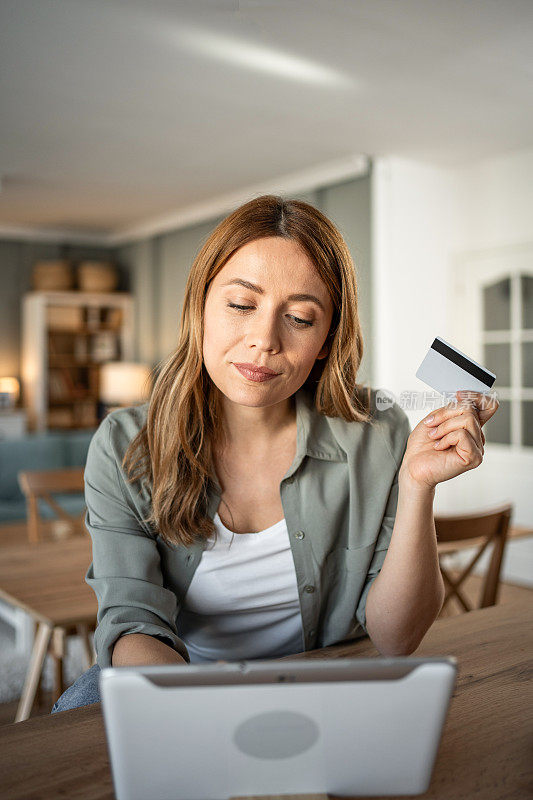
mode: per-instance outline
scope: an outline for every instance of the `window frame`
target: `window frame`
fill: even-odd
[[[510,402],[510,427],[511,439],[509,443],[492,442],[487,438],[488,446],[532,453],[533,445],[523,444],[523,401],[533,401],[533,387],[525,387],[522,382],[523,367],[522,358],[522,343],[533,342],[533,329],[524,329],[522,314],[523,310],[521,276],[533,277],[533,243],[516,246],[461,254],[455,259],[453,273],[454,304],[461,313],[452,313],[454,334],[458,347],[469,353],[482,364],[486,365],[484,350],[485,344],[510,344],[511,354],[510,386],[500,387],[497,379],[494,387],[499,400]],[[486,330],[484,326],[484,292],[488,287],[510,278],[510,330]]]

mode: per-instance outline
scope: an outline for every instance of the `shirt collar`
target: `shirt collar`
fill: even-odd
[[[347,461],[347,453],[339,444],[332,430],[337,423],[336,419],[329,418],[317,412],[315,407],[312,393],[309,389],[302,387],[295,393],[296,416],[297,428],[297,443],[296,454],[291,467],[287,474],[288,478],[297,470],[305,456],[328,461]],[[221,490],[216,476],[212,476],[213,480],[212,487],[214,494],[210,499],[209,512],[212,517],[217,506]]]
[[[312,393],[309,389],[302,387],[296,392],[297,434],[297,462],[300,463],[301,459],[306,455],[314,458],[331,461],[347,461],[346,451],[340,446],[332,430],[335,425],[335,421],[317,412]]]

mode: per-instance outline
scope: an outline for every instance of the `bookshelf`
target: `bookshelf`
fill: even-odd
[[[90,293],[78,291],[39,292],[25,293],[22,305],[22,366],[23,402],[28,415],[28,425],[31,431],[41,432],[46,430],[96,427],[99,421],[100,399],[99,392],[99,374],[102,364],[108,361],[133,360],[133,297],[127,293]]]

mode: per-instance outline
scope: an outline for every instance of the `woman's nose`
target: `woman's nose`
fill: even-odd
[[[278,322],[275,316],[267,315],[259,315],[253,320],[250,319],[245,341],[248,346],[254,346],[262,350],[275,350],[279,349],[279,337]]]

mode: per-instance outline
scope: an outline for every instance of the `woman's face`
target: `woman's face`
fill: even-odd
[[[308,376],[316,360],[327,356],[327,349],[324,345],[333,316],[333,305],[326,287],[306,253],[296,242],[279,237],[269,237],[250,242],[234,253],[210,284],[206,297],[204,319],[203,358],[206,369],[215,385],[230,401],[247,406],[269,406],[287,399],[300,388]],[[266,381],[255,381],[240,372],[234,364],[247,364],[270,368],[279,374]],[[294,297],[297,295],[309,295],[317,299]]]

